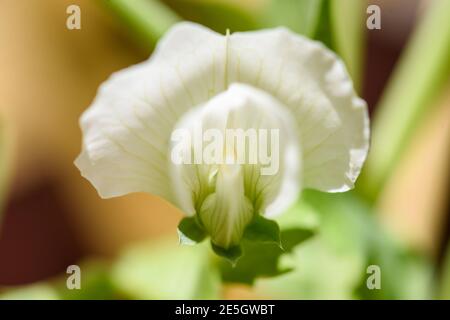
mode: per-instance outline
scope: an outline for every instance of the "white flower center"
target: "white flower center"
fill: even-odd
[[[299,192],[299,188],[288,184],[291,179],[286,179],[288,173],[298,187],[300,168],[300,155],[299,144],[295,135],[296,130],[295,125],[290,119],[288,110],[271,96],[251,86],[240,84],[232,84],[228,90],[195,109],[184,117],[175,128],[175,132],[184,132],[183,139],[178,139],[177,144],[172,146],[172,150],[197,161],[188,162],[176,161],[171,164],[173,189],[179,206],[192,215],[197,214],[215,244],[225,248],[238,244],[247,225],[256,214],[270,214],[270,206],[280,198],[290,197],[295,198]],[[210,162],[201,162],[211,145],[198,142],[204,136],[195,132],[216,129],[226,138],[215,147],[216,155],[220,150],[224,154]],[[200,157],[191,156],[199,145],[203,147]],[[242,134],[227,134],[231,129]],[[268,135],[267,132],[276,132],[276,135]],[[277,205],[276,210],[286,209]],[[260,150],[254,146],[264,146]],[[253,132],[266,134],[249,134]],[[273,166],[274,160],[279,163]]]

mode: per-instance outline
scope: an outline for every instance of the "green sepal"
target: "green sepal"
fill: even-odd
[[[189,245],[197,244],[205,239],[207,235],[206,232],[200,224],[195,216],[191,217],[183,218],[180,222],[178,226],[178,232],[179,240],[180,244]]]
[[[281,247],[280,230],[277,222],[265,218],[258,214],[254,219],[246,228],[244,232],[244,238],[250,241],[268,243],[272,243],[276,244]]]
[[[223,248],[214,244],[215,243],[211,242],[211,246],[214,252],[218,255],[224,258],[232,264],[230,265],[234,268],[236,266],[237,262],[241,257],[243,253],[242,250],[241,245],[238,245],[227,248]]]

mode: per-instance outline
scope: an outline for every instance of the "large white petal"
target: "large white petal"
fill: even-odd
[[[345,191],[352,188],[366,157],[368,149],[369,131],[367,108],[365,102],[356,96],[351,80],[342,62],[336,55],[319,43],[295,34],[283,28],[276,29],[232,34],[228,40],[229,44],[227,82],[245,82],[258,87],[272,94],[291,110],[298,124],[299,134],[303,153],[304,187],[331,192]]]
[[[92,182],[102,197],[111,197],[138,191],[150,192],[174,201],[167,168],[169,164],[168,149],[171,132],[179,119],[191,109],[204,104],[236,82],[248,83],[267,92],[289,111],[297,123],[298,140],[302,142],[304,172],[303,177],[305,186],[325,191],[344,191],[352,187],[366,156],[368,145],[368,123],[365,103],[354,95],[352,84],[342,63],[335,55],[321,45],[283,29],[234,34],[230,36],[222,36],[203,27],[190,23],[182,23],[173,27],[161,41],[152,57],[149,61],[116,73],[102,85],[94,102],[81,118],[83,134],[83,150],[76,163],[83,175]],[[268,194],[265,198],[268,203],[276,198]]]
[[[170,135],[176,122],[187,110],[205,102],[212,96],[224,89],[225,52],[224,48],[225,42],[216,34],[208,29],[189,23],[182,23],[173,27],[160,42],[154,55],[147,61],[115,73],[101,86],[94,101],[87,111],[82,115],[80,123],[83,131],[83,150],[75,163],[82,173],[96,188],[101,196],[105,198],[117,196],[133,192],[147,192],[159,195],[172,201],[168,172],[168,151]]]

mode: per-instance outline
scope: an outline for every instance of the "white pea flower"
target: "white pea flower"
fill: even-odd
[[[246,227],[256,216],[275,217],[295,202],[303,187],[329,192],[342,192],[351,189],[360,171],[368,151],[369,125],[366,103],[355,95],[352,83],[342,62],[336,55],[321,44],[296,34],[284,28],[221,35],[197,24],[183,22],[172,27],[162,39],[149,60],[113,74],[100,88],[94,101],[81,118],[83,137],[82,151],[75,163],[82,175],[92,183],[103,198],[115,197],[134,192],[146,192],[161,196],[178,207],[188,216],[195,217],[215,246],[226,249],[239,245]],[[267,141],[266,151],[253,149],[251,144],[244,145],[244,163],[234,147],[227,149],[223,144],[211,149],[206,142],[219,137],[212,135],[208,137],[194,134],[199,129],[216,129],[215,133],[224,133],[229,129],[240,130],[246,134],[252,129],[258,134],[253,142]],[[199,149],[204,153],[191,155],[194,160],[190,164],[174,161],[173,152],[176,147],[185,155]],[[224,150],[219,162],[204,161],[208,153],[217,153]],[[249,161],[258,152],[257,161]],[[252,140],[249,133],[244,139]]]

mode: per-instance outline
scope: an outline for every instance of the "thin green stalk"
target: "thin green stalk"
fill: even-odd
[[[103,0],[103,2],[127,24],[136,38],[145,49],[152,49],[156,44],[159,38],[175,23],[181,20],[175,12],[159,1],[155,0]]]
[[[332,0],[329,5],[330,14],[329,12],[331,29],[333,38],[333,47],[340,57],[341,56],[347,67],[352,78],[355,88],[359,93],[361,90],[361,80],[363,64],[363,53],[365,46],[365,21],[366,15],[365,10],[368,4],[364,1],[358,0]]]

